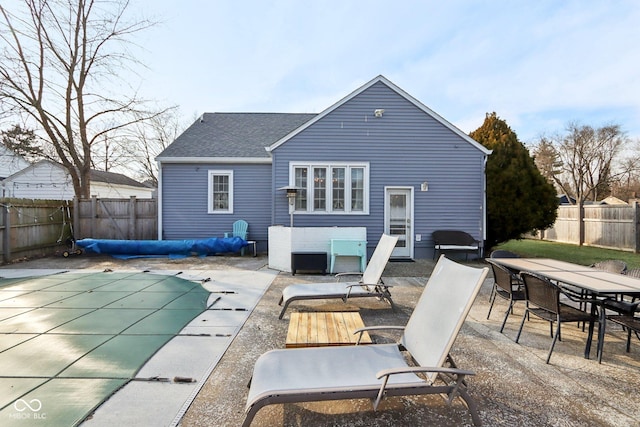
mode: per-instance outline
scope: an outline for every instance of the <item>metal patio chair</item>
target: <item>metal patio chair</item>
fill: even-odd
[[[626,263],[620,260],[605,260],[607,261],[602,261],[592,264],[590,267],[600,270],[615,273],[623,274],[627,269]]]
[[[622,299],[623,300],[613,300],[611,299],[605,300],[603,304],[605,308],[616,312],[616,315],[607,315],[607,319],[622,326],[627,333],[626,348],[626,352],[630,351],[631,334],[633,331],[640,340],[640,318],[636,314],[640,308],[640,301],[634,296],[630,301]],[[628,270],[624,273],[631,277],[640,279],[640,268]]]
[[[637,308],[640,302],[636,301],[637,298],[633,297],[630,301],[623,296],[618,299],[608,298],[603,301],[603,306],[606,310],[610,310],[622,315],[633,315]],[[625,269],[623,270],[623,274],[631,277],[640,278],[640,269],[634,269],[627,271],[626,266],[622,261],[618,262],[624,264]],[[620,263],[617,268],[621,267]]]
[[[548,364],[555,345],[557,340],[561,340],[561,324],[568,322],[595,322],[599,321],[599,316],[572,306],[561,301],[561,295],[576,303],[587,302],[591,302],[582,299],[578,299],[567,293],[563,292],[562,288],[545,277],[529,272],[522,272],[521,275],[524,283],[526,302],[526,309],[523,315],[518,333],[515,340],[516,344],[518,342],[526,319],[528,314],[532,314],[550,323],[550,334],[553,338],[546,360],[547,365]],[[592,340],[593,328],[590,326],[586,346],[586,348],[590,348]],[[557,323],[556,329],[554,335],[553,328],[553,323]]]
[[[490,257],[494,259],[499,258],[520,258],[519,254],[506,250],[495,250],[491,252]],[[496,287],[494,286],[491,291],[489,297],[489,301],[493,300],[495,296]],[[521,280],[520,280],[518,275],[519,271],[512,270],[507,267],[507,268],[514,276],[518,278],[518,281],[522,284]]]
[[[632,313],[630,314],[626,314],[608,315],[607,320],[611,321],[618,324],[622,326],[627,333],[626,346],[626,353],[630,352],[631,333],[634,332],[636,336],[640,340],[640,317],[636,316]]]
[[[521,257],[517,254],[513,252],[506,250],[495,250],[491,252],[490,257],[491,258],[519,258]]]
[[[525,296],[523,284],[520,278],[504,266],[494,263],[490,259],[486,261],[491,265],[494,279],[494,285],[492,291],[492,296],[489,309],[487,316],[488,321],[497,296],[508,301],[509,303],[500,328],[500,332],[502,333],[507,320],[510,313],[513,313],[513,307],[516,302],[525,300]]]
[[[612,273],[620,274],[624,274],[627,269],[626,263],[620,260],[604,260],[590,265],[590,267],[595,269]],[[603,308],[618,311],[616,307],[618,301],[622,302],[621,306],[624,311],[624,301],[620,300],[608,299],[603,302]],[[580,309],[586,309],[586,303],[580,303]],[[580,291],[580,298],[584,298],[584,291]],[[584,323],[581,328],[584,332]]]

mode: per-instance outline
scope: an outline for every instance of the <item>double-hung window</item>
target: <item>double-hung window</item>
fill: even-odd
[[[320,164],[296,162],[290,164],[291,185],[297,187],[298,191],[295,202],[295,213],[367,214],[368,214],[369,172],[369,163],[336,163]]]
[[[233,213],[233,170],[208,170],[208,213],[212,213],[216,214],[221,213]]]

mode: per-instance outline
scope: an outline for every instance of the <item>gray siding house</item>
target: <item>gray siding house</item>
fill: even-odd
[[[485,238],[485,162],[491,152],[384,77],[378,76],[319,114],[237,113],[205,113],[157,157],[160,171],[159,206],[159,239],[187,239],[222,236],[231,230],[234,220],[243,219],[249,222],[249,239],[257,241],[259,251],[267,250],[268,226],[275,225],[306,227],[366,227],[369,253],[374,249],[382,232],[399,235],[400,239],[393,256],[399,258],[423,258],[432,256],[434,246],[430,232],[440,229],[464,230],[482,242]],[[293,205],[289,203],[284,187],[295,188],[297,192]]]

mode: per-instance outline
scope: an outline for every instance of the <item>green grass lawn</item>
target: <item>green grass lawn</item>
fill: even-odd
[[[615,259],[627,262],[627,269],[640,268],[640,254],[636,254],[631,252],[614,250],[587,246],[582,246],[537,240],[524,239],[522,240],[512,240],[497,246],[493,249],[502,249],[511,251],[516,253],[523,257],[540,257],[556,259],[583,265],[589,265],[601,261]]]

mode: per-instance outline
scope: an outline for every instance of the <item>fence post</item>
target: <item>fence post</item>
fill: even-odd
[[[129,205],[129,226],[128,235],[130,240],[135,240],[136,238],[136,196],[130,196]]]
[[[96,235],[97,227],[97,195],[96,197],[95,195],[91,197],[91,223],[90,221],[91,227],[91,237],[95,238],[97,234]]]
[[[3,224],[4,228],[3,239],[3,259],[4,263],[9,263],[11,260],[11,232],[10,209],[8,204],[5,204],[3,208],[4,213]]]
[[[584,207],[583,202],[579,202],[578,205],[578,246],[583,246],[585,239],[585,226],[584,221],[585,211]]]
[[[80,226],[80,215],[79,200],[77,196],[74,196],[73,203],[73,217],[72,228],[73,232],[72,234],[72,238],[77,239],[81,239],[83,235]]]
[[[634,200],[632,203],[633,208],[634,228],[635,233],[634,234],[635,239],[634,246],[635,250],[633,251],[636,253],[640,253],[640,211],[639,207],[638,200]]]

